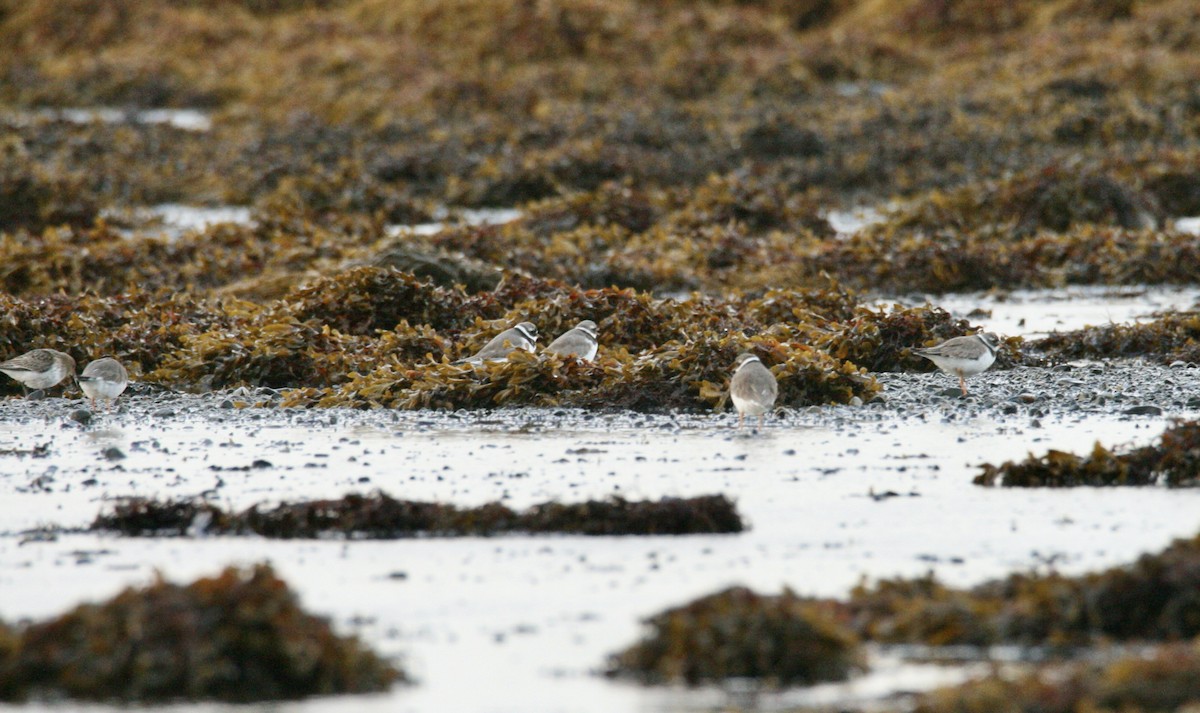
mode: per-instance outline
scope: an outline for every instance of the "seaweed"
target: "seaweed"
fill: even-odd
[[[490,536],[508,533],[560,533],[590,535],[673,535],[738,533],[745,527],[734,503],[722,495],[681,498],[666,497],[658,501],[630,501],[619,497],[575,504],[546,502],[519,513],[496,501],[468,509],[442,503],[399,500],[379,491],[367,495],[349,494],[340,499],[284,503],[270,507],[256,505],[235,514],[204,501],[131,498],[118,501],[109,512],[100,513],[89,528],[93,531],[109,531],[131,536],[238,535],[255,534],[263,537],[287,539],[328,537],[333,534],[355,539],[392,539],[419,536]]]
[[[266,564],[247,569],[227,568],[218,575],[178,586],[160,578],[145,588],[125,590],[101,604],[83,604],[57,618],[0,631],[0,700],[19,701],[34,697],[57,697],[129,703],[210,700],[242,702],[294,699],[320,695],[378,692],[406,679],[403,672],[362,645],[357,639],[335,635],[328,621],[305,612],[290,587]]]
[[[1200,363],[1200,312],[1185,310],[1160,315],[1151,321],[1128,324],[1108,324],[1052,334],[1034,342],[1030,346],[1052,359],[1064,361],[1083,358],[1111,358],[1134,357],[1151,358],[1161,363],[1170,364],[1177,361]]]
[[[1143,555],[1129,565],[1073,577],[1056,574],[1016,574],[966,590],[949,588],[929,576],[913,579],[882,580],[871,586],[860,585],[853,590],[843,612],[854,630],[866,640],[889,643],[962,644],[981,646],[1003,643],[1067,647],[1087,645],[1106,640],[1125,641],[1166,641],[1185,640],[1200,635],[1200,619],[1195,616],[1200,580],[1200,536],[1174,541],[1161,552]]]
[[[1015,487],[1137,486],[1162,485],[1169,487],[1195,487],[1200,484],[1200,422],[1177,420],[1162,435],[1159,443],[1118,453],[1096,443],[1091,453],[1084,457],[1053,449],[1040,458],[1032,456],[1021,462],[1007,461],[1001,465],[983,464],[981,473],[973,480],[976,485]]]
[[[761,595],[743,587],[734,587],[649,617],[645,623],[651,630],[642,641],[610,657],[607,672],[609,676],[631,678],[651,684],[685,683],[692,685],[734,678],[752,678],[766,685],[783,686],[842,680],[864,667],[856,636],[818,603],[806,600],[785,589],[780,595]]]
[[[54,172],[31,162],[28,150],[18,137],[7,137],[0,145],[0,231],[8,232],[25,231],[37,233],[48,227],[66,225],[79,227],[90,225],[98,217],[100,201],[94,194],[84,188],[83,182],[77,174]]]
[[[1003,710],[1018,713],[1066,713],[1083,710],[1158,711],[1182,711],[1200,699],[1200,646],[1193,642],[1164,645],[1143,653],[1121,655],[1106,663],[1078,663],[1048,667],[1044,671],[1008,677],[995,673],[955,687],[942,689],[918,696],[911,710],[921,713],[940,713],[952,711]]]

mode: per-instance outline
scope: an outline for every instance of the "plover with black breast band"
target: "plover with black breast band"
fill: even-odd
[[[533,352],[538,338],[538,331],[535,325],[526,321],[502,332],[494,337],[482,348],[472,356],[458,360],[453,363],[478,363],[484,361],[502,361],[507,359],[508,355],[514,351],[521,350]]]
[[[981,373],[986,370],[994,363],[999,346],[999,337],[992,332],[952,338],[934,347],[912,349],[913,353],[930,360],[945,373],[958,376],[962,395],[967,396],[966,378]]]
[[[583,320],[574,327],[561,335],[547,346],[544,351],[554,353],[564,357],[573,356],[586,361],[593,360],[598,350],[598,328],[595,322],[591,320]]]

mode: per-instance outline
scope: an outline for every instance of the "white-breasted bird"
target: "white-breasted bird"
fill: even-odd
[[[22,383],[26,389],[40,390],[55,386],[66,378],[75,374],[76,364],[71,356],[63,352],[51,349],[36,349],[0,363],[0,371]]]
[[[932,347],[912,349],[913,353],[928,359],[944,372],[958,377],[963,397],[968,395],[965,378],[984,372],[994,363],[999,346],[999,338],[996,334],[990,332],[979,334],[952,338]]]
[[[594,358],[598,350],[598,328],[595,322],[591,320],[583,320],[574,327],[561,335],[549,344],[544,350],[562,356],[574,356],[583,360],[589,361]]]
[[[105,357],[90,362],[76,378],[79,385],[84,394],[90,399],[94,409],[96,400],[100,399],[106,403],[106,410],[111,406],[128,385],[128,373],[124,366],[113,357]]]
[[[758,420],[758,425],[761,429],[764,414],[772,408],[778,395],[778,385],[775,376],[761,361],[758,356],[747,352],[739,355],[735,362],[735,368],[730,384],[730,396],[739,415],[738,428],[742,427],[745,416],[755,416]]]
[[[492,361],[505,360],[511,352],[518,350],[533,352],[538,338],[538,331],[535,325],[530,322],[522,322],[502,332],[494,337],[482,348],[472,356],[457,361],[454,363],[476,363],[484,361]]]

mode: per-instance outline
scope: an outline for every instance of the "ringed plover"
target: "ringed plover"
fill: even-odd
[[[593,360],[598,350],[598,326],[591,320],[583,320],[570,330],[561,335],[547,346],[544,351],[554,353],[564,357],[573,356],[586,361]]]
[[[476,363],[484,361],[504,361],[510,353],[517,350],[522,350],[533,352],[538,336],[538,331],[535,325],[530,322],[521,322],[515,326],[502,332],[493,338],[475,354],[470,357],[458,360],[454,363]]]
[[[963,397],[968,395],[965,378],[982,372],[989,368],[995,360],[1000,341],[996,334],[989,332],[974,335],[955,337],[933,347],[913,349],[913,353],[930,360],[945,373],[958,376]]]
[[[117,398],[125,389],[128,383],[128,374],[124,366],[114,358],[105,357],[90,362],[76,379],[83,393],[91,400],[93,409],[98,398],[106,403],[106,411],[114,403]]]
[[[730,396],[739,415],[738,428],[742,428],[745,415],[756,416],[758,420],[758,427],[762,427],[763,415],[772,408],[778,394],[778,387],[776,377],[761,361],[758,356],[747,352],[739,355],[735,362],[736,366],[730,384]]]

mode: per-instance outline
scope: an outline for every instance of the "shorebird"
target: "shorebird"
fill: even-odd
[[[958,376],[963,397],[968,396],[965,378],[983,372],[994,363],[1000,340],[996,334],[988,332],[980,334],[952,338],[934,347],[913,349],[913,353],[931,360],[939,368],[946,373]]]
[[[758,420],[758,428],[762,427],[763,415],[772,408],[778,394],[778,387],[776,377],[761,361],[755,354],[743,353],[738,356],[735,362],[736,366],[730,384],[730,395],[739,416],[738,428],[742,428],[745,415],[756,416]]]
[[[97,397],[106,403],[106,410],[110,408],[117,398],[125,389],[128,383],[128,374],[124,366],[114,358],[105,357],[90,362],[76,379],[83,393],[89,398],[94,410]]]
[[[75,374],[76,365],[74,359],[66,353],[51,349],[36,349],[0,363],[0,371],[22,383],[28,395],[30,389],[37,390],[49,388],[56,385],[66,378]]]
[[[598,349],[598,328],[595,322],[588,320],[583,320],[570,330],[561,335],[547,346],[544,351],[566,356],[574,356],[582,360],[591,361],[595,356]]]
[[[529,322],[521,322],[515,326],[502,332],[493,338],[481,349],[475,354],[470,357],[458,360],[454,363],[476,363],[484,361],[501,361],[506,359],[511,352],[518,350],[533,352],[538,336],[537,326]]]

